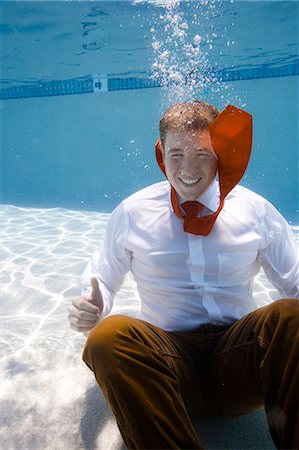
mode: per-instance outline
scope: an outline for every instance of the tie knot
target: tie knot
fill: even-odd
[[[203,205],[200,202],[196,201],[186,201],[181,205],[183,209],[186,213],[189,218],[194,218],[198,216],[199,212],[203,209]]]

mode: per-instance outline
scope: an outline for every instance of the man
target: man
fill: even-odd
[[[112,409],[127,447],[139,449],[203,449],[190,421],[191,415],[236,415],[252,411],[264,404],[272,437],[277,448],[299,449],[299,341],[298,264],[297,249],[293,235],[287,223],[271,204],[256,194],[238,185],[248,163],[251,147],[251,115],[230,105],[222,112],[204,102],[194,101],[172,105],[160,120],[160,139],[156,145],[157,160],[167,179],[135,193],[120,204],[111,215],[101,256],[96,252],[83,275],[84,296],[73,299],[68,319],[76,331],[91,331],[85,347],[83,358],[92,371]],[[141,300],[142,320],[123,316],[111,316],[103,320],[111,310],[113,299],[129,269],[133,273]],[[252,294],[253,279],[261,267],[284,298],[260,308]]]

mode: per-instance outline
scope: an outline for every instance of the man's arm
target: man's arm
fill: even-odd
[[[81,297],[77,297],[72,300],[69,310],[69,320],[73,329],[77,331],[88,331],[102,319],[108,315],[112,308],[115,295],[121,287],[126,273],[130,270],[131,258],[131,253],[127,250],[125,244],[129,226],[121,203],[112,213],[106,229],[105,237],[102,249],[97,249],[88,264],[81,277],[82,290]],[[87,317],[90,323],[86,324]],[[94,287],[97,282],[97,288]],[[96,293],[96,302],[94,299]],[[86,313],[93,315],[87,315]]]
[[[298,252],[298,245],[296,242],[294,234],[286,221],[278,211],[269,203],[267,202],[265,214],[261,219],[261,227],[263,238],[258,258],[269,280],[277,289],[283,297],[299,298],[299,275]]]

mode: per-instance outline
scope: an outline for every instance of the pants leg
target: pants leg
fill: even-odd
[[[271,435],[277,448],[284,449],[299,449],[299,301],[292,299],[283,299],[265,307],[261,308],[246,316],[234,324],[222,337],[211,357],[209,369],[210,375],[209,394],[214,403],[214,408],[217,413],[232,415],[248,412],[256,408],[260,403],[264,403]]]
[[[199,449],[203,448],[196,434],[189,417],[186,404],[191,403],[192,387],[198,379],[196,366],[193,361],[183,349],[179,348],[178,342],[171,334],[140,320],[122,316],[112,316],[106,319],[93,329],[88,338],[82,358],[94,373],[97,381],[110,405],[116,418],[121,433],[128,448],[141,449]]]
[[[85,347],[84,360],[94,373],[98,382],[111,406],[126,444],[130,448],[182,449],[202,448],[189,419],[189,414],[195,405],[199,414],[235,415],[251,411],[265,404],[271,434],[277,448],[298,449],[299,411],[298,373],[299,309],[298,300],[281,300],[248,315],[227,329],[215,332],[215,327],[204,327],[193,333],[169,333],[139,320],[118,316],[108,318],[92,331]]]

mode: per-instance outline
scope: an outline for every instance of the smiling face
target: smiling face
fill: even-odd
[[[195,200],[207,190],[213,182],[216,176],[217,170],[217,158],[214,152],[209,131],[207,130],[182,130],[174,131],[170,130],[166,134],[162,153],[167,177],[170,183],[178,194],[186,201],[191,200]]]

